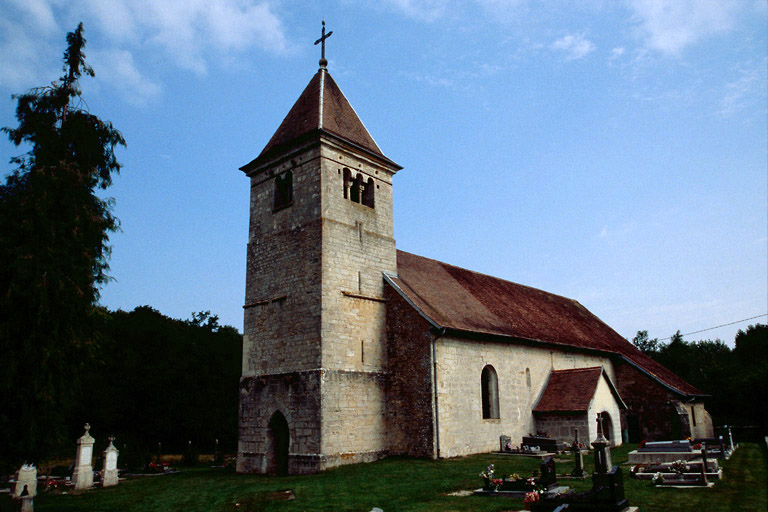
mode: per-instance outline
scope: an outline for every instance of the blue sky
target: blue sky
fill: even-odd
[[[122,231],[112,236],[111,282],[102,291],[103,305],[128,310],[147,303],[169,316],[188,318],[193,311],[212,310],[223,322],[242,329],[249,184],[238,168],[259,153],[317,69],[320,22],[323,16],[333,34],[326,45],[330,71],[385,154],[405,168],[395,176],[395,238],[400,249],[577,299],[626,338],[643,329],[660,339],[768,313],[768,2],[764,0],[582,0],[578,2],[510,0],[348,0],[332,1],[233,0],[0,0],[0,126],[15,126],[13,95],[59,77],[65,34],[82,21],[86,30],[86,55],[97,76],[81,82],[89,111],[115,124],[129,144],[118,153],[124,168],[106,194],[115,198]],[[690,339],[720,338],[731,344],[736,331],[762,318],[686,337]],[[0,150],[3,174],[11,169],[8,158],[23,151],[2,140]]]

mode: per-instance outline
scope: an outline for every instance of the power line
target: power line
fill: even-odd
[[[768,316],[768,312],[767,314],[763,314],[744,319],[708,328],[683,334],[680,336],[686,336],[703,332],[708,331],[735,324],[763,317]],[[657,341],[663,341],[671,339],[673,336],[663,338]]]

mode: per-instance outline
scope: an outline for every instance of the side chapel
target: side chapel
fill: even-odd
[[[318,70],[260,154],[240,169],[250,178],[250,222],[248,243],[237,471],[247,473],[308,473],[343,464],[370,461],[395,453],[435,459],[498,450],[500,435],[508,435],[518,444],[523,436],[543,431],[567,442],[577,427],[587,441],[596,438],[594,414],[604,413],[606,437],[612,442],[712,436],[712,421],[703,404],[703,393],[645,355],[575,300],[398,250],[393,237],[393,176],[403,168],[383,154],[330,74],[324,57]]]

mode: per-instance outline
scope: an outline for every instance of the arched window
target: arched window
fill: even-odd
[[[370,176],[366,181],[361,173],[357,173],[353,178],[352,172],[348,168],[344,168],[342,177],[343,185],[343,197],[351,201],[371,208],[375,208],[374,191],[376,187],[374,179]]]
[[[499,419],[499,404],[498,381],[495,369],[491,365],[487,365],[482,369],[481,380],[482,406],[482,415],[483,419]]]
[[[351,171],[347,168],[343,168],[343,197],[346,199],[351,199],[351,193],[350,189],[352,184]]]
[[[362,204],[371,208],[374,208],[374,189],[375,187],[373,178],[369,178],[365,184],[362,200]]]
[[[275,177],[274,204],[273,209],[278,210],[291,205],[293,201],[292,186],[292,172],[289,170],[281,176],[279,175]]]

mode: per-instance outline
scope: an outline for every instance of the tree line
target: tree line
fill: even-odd
[[[762,432],[768,432],[768,398],[764,391],[768,382],[768,325],[756,324],[737,332],[733,349],[720,340],[685,341],[679,331],[665,344],[656,339],[650,339],[647,331],[639,331],[631,342],[640,350],[710,396],[707,400],[707,407],[716,425],[756,426]]]
[[[27,151],[10,160],[15,167],[0,185],[0,356],[0,471],[6,473],[25,461],[36,462],[57,454],[71,457],[85,422],[92,424],[97,450],[104,449],[108,435],[115,434],[117,446],[135,455],[157,450],[158,442],[168,451],[180,451],[191,443],[202,451],[212,451],[217,438],[223,451],[236,449],[238,388],[242,336],[232,327],[219,325],[217,317],[207,312],[193,314],[191,320],[174,320],[145,305],[130,312],[109,311],[99,305],[99,289],[108,281],[109,235],[119,229],[119,220],[112,215],[113,200],[100,198],[95,191],[107,189],[121,168],[114,151],[127,143],[117,129],[90,112],[81,96],[80,79],[96,74],[86,61],[83,23],[66,36],[62,76],[50,84],[15,96],[17,126],[1,128],[13,144]]]

